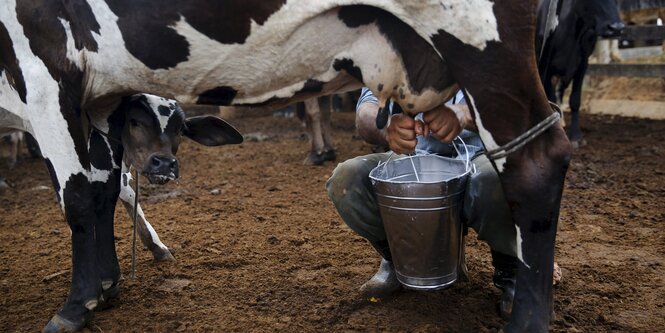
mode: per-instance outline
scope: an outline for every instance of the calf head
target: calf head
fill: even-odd
[[[205,116],[193,117],[186,119],[183,111],[175,101],[153,95],[139,94],[124,99],[120,106],[120,110],[124,112],[125,118],[121,139],[124,149],[124,158],[127,165],[132,165],[152,183],[163,184],[179,177],[179,165],[176,154],[183,135],[203,145],[210,146],[218,146],[228,144],[237,144],[243,141],[242,135],[234,128],[222,119],[212,116]]]
[[[583,18],[594,30],[597,36],[605,38],[618,37],[621,33],[624,27],[624,23],[621,21],[618,6],[616,0],[595,0],[591,1],[587,0],[577,0],[578,6],[581,6],[581,14]]]

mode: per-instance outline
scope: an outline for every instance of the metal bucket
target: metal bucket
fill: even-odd
[[[455,282],[458,276],[458,268],[463,251],[462,234],[463,230],[460,217],[466,184],[470,170],[467,150],[467,161],[459,160],[433,155],[410,156],[382,163],[369,173],[375,189],[398,280],[407,288],[419,290],[433,290],[445,288]]]

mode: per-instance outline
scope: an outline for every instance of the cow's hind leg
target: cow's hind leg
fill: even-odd
[[[318,98],[321,115],[321,123],[322,135],[324,146],[324,160],[328,161],[332,161],[336,160],[337,155],[334,147],[332,143],[331,115],[332,107],[332,96],[324,96]]]
[[[321,116],[321,112],[317,98],[310,98],[304,102],[305,108],[305,121],[310,139],[311,147],[310,152],[304,162],[305,165],[321,165],[325,162],[324,151],[324,143],[322,131]]]
[[[23,141],[23,133],[19,131],[12,133],[9,135],[10,141],[10,151],[9,168],[12,169],[16,165],[22,141]]]

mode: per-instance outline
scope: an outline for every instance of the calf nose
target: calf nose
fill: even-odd
[[[176,178],[178,175],[178,162],[175,158],[160,156],[153,156],[151,159],[151,173],[154,173],[163,175],[168,176],[172,173]]]

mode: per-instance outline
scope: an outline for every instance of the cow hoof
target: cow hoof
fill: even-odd
[[[160,250],[153,252],[154,261],[155,263],[170,262],[175,262],[176,260],[175,258],[169,249],[160,249]]]
[[[573,148],[574,149],[578,149],[587,145],[587,143],[585,139],[581,139],[573,140],[571,138],[571,144]]]
[[[120,290],[118,282],[108,281],[103,281],[102,284],[103,291],[100,297],[97,305],[95,309],[100,311],[105,310],[113,306],[113,301],[119,298]]]
[[[63,317],[56,313],[48,323],[42,330],[42,333],[63,333],[78,332],[86,326],[87,322],[90,318],[83,317],[76,321],[72,321]]]
[[[326,161],[335,161],[337,157],[336,151],[333,149],[329,149],[331,150],[326,150],[323,154],[323,159]]]
[[[314,166],[318,166],[323,165],[325,161],[326,161],[324,157],[325,153],[322,153],[310,152],[306,159],[304,160],[303,164],[305,165]]]

